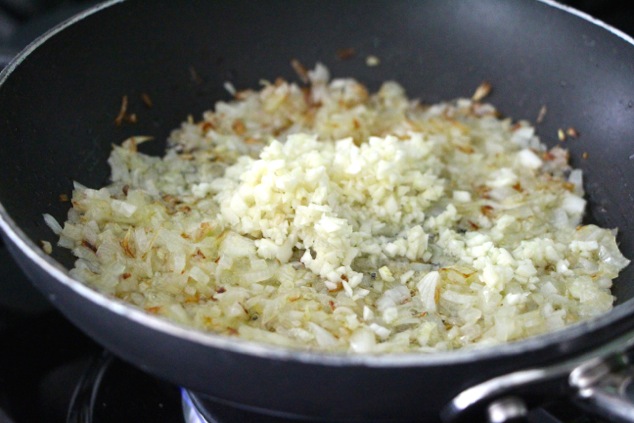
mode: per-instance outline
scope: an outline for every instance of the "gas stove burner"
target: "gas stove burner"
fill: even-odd
[[[181,388],[182,404],[184,417],[185,419],[185,423],[221,423],[216,421],[209,421],[201,414],[193,403],[191,398],[187,390]]]
[[[104,351],[92,360],[76,385],[75,390],[68,412],[67,423],[144,422],[182,422],[183,418],[179,400],[179,392],[178,388],[151,376],[115,358],[112,354]],[[203,421],[199,420],[200,423],[215,423]]]
[[[302,423],[306,420],[282,416],[269,414],[265,411],[261,411],[228,404],[218,400],[210,399],[208,397],[199,395],[182,388],[182,405],[186,423],[232,423],[236,422],[245,423]]]
[[[301,423],[299,420],[267,415],[221,403],[179,388],[145,373],[125,363],[105,350],[95,355],[76,382],[74,393],[70,404],[66,423],[94,423],[151,421],[155,423],[166,422],[207,423]]]

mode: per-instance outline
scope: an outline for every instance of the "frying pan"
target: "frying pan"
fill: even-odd
[[[49,257],[40,249],[40,240],[57,241],[41,217],[45,211],[64,222],[68,205],[59,201],[59,194],[70,193],[74,179],[92,188],[106,184],[110,173],[106,161],[112,145],[134,135],[150,135],[161,141],[190,114],[198,116],[220,99],[230,98],[222,86],[227,80],[239,88],[257,88],[259,79],[295,78],[289,62],[294,58],[309,66],[323,61],[335,76],[353,76],[375,90],[383,80],[399,80],[411,96],[429,103],[469,95],[485,79],[495,87],[489,99],[504,115],[535,121],[543,105],[548,111],[536,128],[544,143],[557,145],[557,129],[573,126],[581,136],[567,142],[573,165],[583,169],[589,204],[588,221],[620,230],[618,239],[624,255],[634,258],[634,161],[634,47],[630,38],[580,13],[548,1],[416,1],[277,2],[144,1],[115,1],[97,6],[50,31],[20,54],[0,75],[0,225],[9,248],[32,281],[64,315],[106,348],[142,369],[188,389],[196,402],[218,401],[287,416],[336,421],[436,421],[441,415],[447,419],[520,414],[546,391],[550,396],[572,392],[582,404],[601,405],[622,416],[631,412],[624,398],[605,397],[605,374],[627,361],[634,324],[634,268],[626,268],[614,284],[617,307],[603,316],[554,333],[493,348],[440,353],[372,356],[296,351],[192,330],[163,320],[86,287],[67,274],[73,260],[69,252],[57,247]],[[118,126],[113,123],[125,94],[138,115],[138,123]],[[155,107],[143,108],[139,93],[149,93]],[[364,59],[368,54],[380,57],[380,66],[367,67]],[[356,55],[344,61],[335,52],[352,47]],[[157,142],[145,152],[159,155],[163,146]]]

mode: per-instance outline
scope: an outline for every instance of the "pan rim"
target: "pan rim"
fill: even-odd
[[[70,277],[68,269],[46,254],[17,225],[0,202],[0,228],[8,240],[21,251],[29,261],[54,278],[64,286],[93,304],[154,331],[200,345],[267,359],[284,360],[332,366],[358,366],[382,368],[409,367],[421,367],[456,364],[529,353],[559,346],[559,350],[565,350],[565,344],[591,332],[606,328],[612,324],[623,321],[632,313],[634,299],[629,300],[599,317],[572,325],[557,331],[532,337],[524,340],[491,346],[429,353],[356,354],[295,349],[265,344],[190,328],[145,312],[128,303],[108,296]],[[126,0],[109,0],[88,9],[51,29],[27,46],[0,74],[0,89],[8,78],[30,54],[59,32],[101,10],[126,2]],[[551,0],[535,0],[538,2],[574,15],[608,31],[634,46],[634,39],[621,31],[581,11]]]
[[[554,0],[535,0],[537,1],[551,7],[556,8],[580,18],[604,29],[630,44],[634,45],[634,38],[620,30],[593,16],[587,13],[570,6],[558,2]]]

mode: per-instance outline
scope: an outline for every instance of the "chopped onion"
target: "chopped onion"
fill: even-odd
[[[148,156],[136,148],[150,137],[135,136],[114,147],[109,159],[112,184],[96,189],[74,182],[72,207],[63,226],[47,213],[43,220],[59,238],[58,245],[72,251],[78,259],[70,274],[84,283],[153,313],[194,328],[285,347],[370,354],[405,352],[431,353],[466,347],[487,347],[540,334],[600,315],[612,307],[611,282],[629,262],[619,251],[614,230],[580,224],[585,207],[582,172],[569,167],[567,151],[559,146],[546,150],[529,123],[499,117],[494,106],[467,98],[422,107],[395,82],[386,82],[373,94],[355,79],[330,79],[329,70],[319,63],[302,86],[281,80],[263,82],[260,91],[224,86],[234,98],[219,102],[198,121],[190,117],[171,133],[164,157]]]

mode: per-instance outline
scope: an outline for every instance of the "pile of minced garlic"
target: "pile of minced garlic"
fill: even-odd
[[[357,353],[430,352],[497,344],[559,329],[572,323],[604,313],[612,308],[611,281],[628,262],[618,250],[614,231],[580,223],[585,209],[581,171],[569,168],[566,151],[557,147],[547,151],[528,123],[501,119],[491,105],[468,99],[426,106],[407,98],[401,85],[388,81],[373,95],[355,79],[330,79],[326,68],[317,64],[304,86],[282,80],[264,82],[261,91],[236,91],[231,102],[219,102],[197,122],[191,118],[171,135],[165,157],[152,157],[136,151],[144,136],[128,139],[111,153],[112,185],[96,190],[76,183],[67,222],[62,227],[47,215],[45,220],[60,235],[59,246],[71,249],[78,259],[71,275],[96,289],[189,327],[282,346]]]

